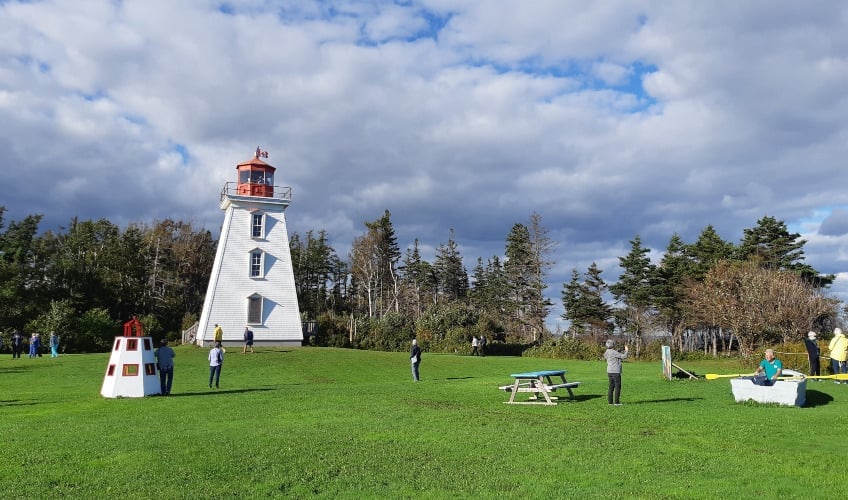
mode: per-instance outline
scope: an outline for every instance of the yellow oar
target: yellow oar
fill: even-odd
[[[706,374],[705,377],[708,380],[714,380],[720,378],[733,378],[740,377],[753,376],[755,373],[750,373],[748,374],[726,374],[722,375],[718,374]]]
[[[844,381],[848,381],[848,374],[833,374],[835,375],[813,376],[801,376],[781,377],[778,378],[782,379],[801,379],[805,378],[810,379],[832,379]]]

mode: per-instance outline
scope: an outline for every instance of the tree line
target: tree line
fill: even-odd
[[[546,294],[555,244],[537,213],[513,225],[505,237],[503,254],[477,258],[469,274],[453,229],[449,229],[431,262],[422,257],[420,241],[401,251],[388,209],[378,219],[364,223],[363,233],[353,240],[349,256],[338,256],[326,231],[291,234],[290,246],[297,293],[303,320],[317,322],[316,334],[309,338],[310,344],[403,351],[414,336],[431,351],[467,352],[472,336],[490,338],[490,350],[515,354],[530,345],[540,346],[566,340],[599,341],[611,335],[624,335],[638,349],[655,334],[668,334],[676,351],[704,350],[714,353],[739,349],[744,355],[762,344],[788,341],[811,328],[824,330],[836,324],[840,303],[825,293],[835,277],[821,274],[804,263],[803,240],[773,217],[764,217],[744,233],[738,246],[722,240],[710,225],[690,244],[673,234],[660,261],[653,264],[638,234],[632,239],[630,253],[619,258],[620,273],[609,287],[595,262],[583,272],[573,269],[570,281],[562,284],[561,298],[568,329],[552,333],[545,326],[553,304]],[[38,233],[39,214],[6,224],[0,206],[0,333],[15,330],[63,333],[67,350],[100,350],[108,347],[123,321],[137,315],[153,335],[174,338],[198,319],[217,246],[209,231],[186,222],[169,220],[131,224],[123,230],[106,220],[80,221],[75,218],[58,232]]]

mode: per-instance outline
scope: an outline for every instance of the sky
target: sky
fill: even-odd
[[[480,257],[502,256],[509,229],[537,213],[555,243],[546,294],[556,303],[549,319],[553,328],[560,326],[562,284],[595,261],[609,284],[620,276],[619,260],[638,234],[657,263],[673,233],[691,244],[709,224],[726,240],[735,243],[765,215],[783,221],[805,240],[806,264],[837,277],[830,294],[848,299],[848,1],[723,0],[704,1],[436,0],[404,1],[0,0],[0,206],[6,206],[6,222],[42,213],[42,230],[65,228],[72,217],[88,220],[107,219],[120,226],[171,218],[207,228],[217,237],[224,216],[217,203],[224,183],[235,181],[235,165],[252,158],[257,145],[270,153],[266,161],[277,168],[276,184],[293,187],[292,202],[286,213],[290,234],[325,230],[340,257],[347,257],[352,241],[388,209],[403,253],[417,238],[426,259],[453,234],[469,274]]]

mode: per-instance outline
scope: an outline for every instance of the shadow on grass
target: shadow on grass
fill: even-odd
[[[579,402],[588,401],[601,398],[603,396],[596,394],[577,394],[573,398],[560,396],[559,402]]]
[[[33,402],[24,402],[20,400],[0,400],[0,406],[30,406],[38,404],[39,403]]]
[[[705,398],[699,397],[688,397],[686,398],[675,398],[657,399],[651,400],[635,401],[629,404],[637,405],[635,404],[645,404],[657,403],[676,402],[685,401],[692,402],[698,400],[702,400]]]
[[[815,390],[807,390],[806,395],[806,401],[804,407],[809,408],[826,405],[832,402],[835,399],[829,394],[825,393]]]
[[[1,369],[0,370],[0,374],[7,373],[20,373],[28,371],[26,366],[11,366],[9,367],[5,367]]]
[[[173,393],[167,396],[156,395],[152,397],[165,397],[169,398],[180,397],[185,397],[208,396],[222,394],[241,394],[255,392],[275,391],[277,388],[257,388],[235,389],[228,390],[226,389],[216,389],[207,389],[202,392],[178,393]]]
[[[445,380],[458,380],[473,379],[478,377],[466,376],[464,377],[446,377]]]
[[[257,350],[251,353],[251,352],[244,353],[240,351],[232,351],[231,354],[235,354],[235,353],[239,354],[250,355],[259,355],[275,353],[288,353],[292,352],[292,349],[284,348],[270,348],[264,347],[259,350]]]

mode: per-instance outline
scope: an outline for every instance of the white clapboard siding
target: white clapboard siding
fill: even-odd
[[[214,340],[214,324],[219,324],[224,331],[223,340],[225,344],[242,343],[245,325],[254,332],[254,340],[257,345],[300,345],[303,337],[292,266],[284,211],[288,204],[287,199],[246,196],[223,195],[221,206],[225,215],[211,276],[198,327],[197,344],[203,345]],[[263,311],[261,324],[247,324],[247,300],[253,293],[263,296]],[[264,253],[263,276],[259,278],[250,278],[250,252],[258,249]],[[263,238],[253,238],[251,234],[252,214],[258,210],[265,214],[265,233]]]

